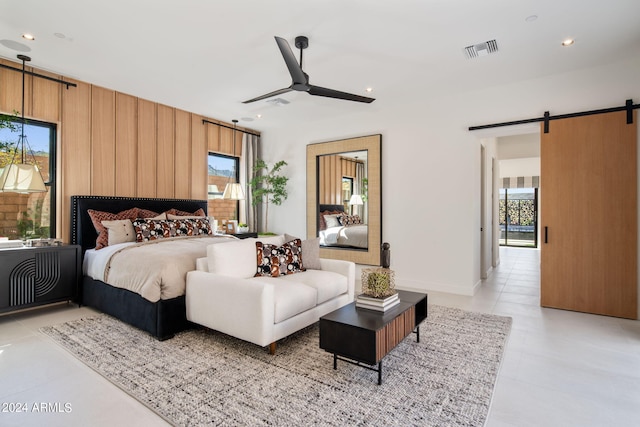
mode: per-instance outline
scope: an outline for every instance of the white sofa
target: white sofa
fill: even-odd
[[[206,258],[198,259],[196,271],[188,272],[186,286],[186,318],[193,322],[261,346],[268,346],[271,353],[275,352],[276,341],[316,322],[320,317],[353,301],[355,281],[355,263],[346,261],[319,259],[321,270],[308,269],[302,272],[276,277],[254,277],[257,270],[256,241],[280,245],[284,243],[284,235],[266,238],[252,238],[208,246]],[[305,254],[303,246],[302,260],[304,266]]]

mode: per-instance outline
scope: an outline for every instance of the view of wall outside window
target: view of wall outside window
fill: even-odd
[[[508,189],[500,188],[499,197],[500,245],[513,246],[518,246],[537,247],[537,228],[536,223],[537,219],[536,192],[536,188],[512,188]]]
[[[0,192],[0,237],[25,240],[29,239],[54,237],[55,231],[53,202],[55,198],[52,192],[55,178],[51,166],[55,148],[55,125],[38,122],[28,122],[24,126],[24,133],[26,137],[24,147],[24,157],[22,150],[22,142],[20,141],[21,125],[18,121],[12,121],[12,126],[0,129],[0,168],[4,168],[13,163],[37,164],[48,191],[41,193],[22,194],[9,192]]]
[[[222,227],[223,223],[229,220],[238,220],[237,211],[239,203],[235,200],[223,200],[222,196],[227,184],[238,182],[238,169],[239,165],[237,157],[226,156],[221,154],[209,153],[208,158],[208,210],[209,216],[213,216],[218,222],[218,226]]]

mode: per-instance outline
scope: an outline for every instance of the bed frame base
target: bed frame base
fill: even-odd
[[[163,300],[153,303],[135,293],[128,290],[114,287],[84,275],[82,294],[82,304],[95,308],[149,333],[161,341],[171,338],[178,332],[194,327],[195,325],[186,319],[185,297],[182,296],[167,300]]]

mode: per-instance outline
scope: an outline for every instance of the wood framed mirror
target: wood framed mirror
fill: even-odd
[[[381,166],[381,135],[367,136],[307,145],[307,238],[312,239],[320,236],[320,254],[322,258],[341,259],[367,265],[379,265],[382,239]]]

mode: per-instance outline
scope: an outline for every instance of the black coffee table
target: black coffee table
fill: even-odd
[[[355,302],[334,311],[320,318],[319,322],[320,334],[320,348],[334,354],[334,369],[337,369],[337,359],[350,363],[378,372],[378,384],[382,385],[382,359],[387,354],[408,335],[413,332],[417,334],[417,342],[419,342],[419,325],[427,316],[427,294],[405,291],[398,291],[400,303],[386,312],[382,312],[355,307]]]

